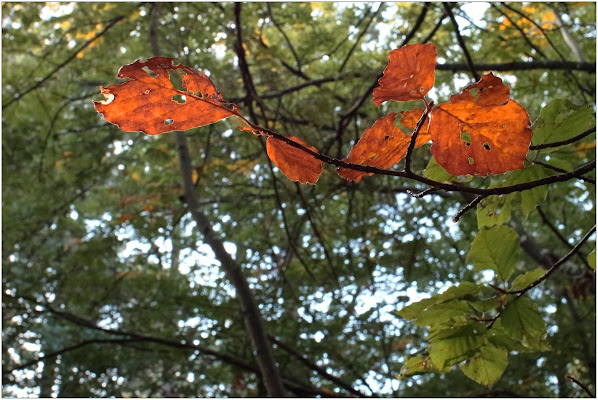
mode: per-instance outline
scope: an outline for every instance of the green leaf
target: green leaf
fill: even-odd
[[[430,357],[416,356],[407,359],[400,371],[400,375],[397,376],[398,379],[402,379],[406,377],[414,375],[432,371],[434,367],[430,361]]]
[[[460,367],[464,374],[469,378],[480,384],[490,387],[500,378],[507,366],[508,362],[508,351],[504,349],[489,344],[482,347],[478,353],[464,363],[460,365]]]
[[[533,134],[532,139],[532,144],[536,145],[566,140],[580,134],[594,125],[594,111],[591,105],[584,106],[575,104],[567,99],[557,99],[552,101],[541,110],[538,118],[532,125]],[[553,151],[559,148],[549,148],[541,151]]]
[[[485,198],[478,204],[477,209],[478,228],[489,227],[502,224],[508,221],[511,216],[511,201],[514,195],[512,194],[501,196],[490,196]]]
[[[517,297],[516,299],[507,304],[500,317],[501,325],[505,332],[511,337],[522,342],[525,347],[536,349],[545,349],[545,344],[543,342],[546,335],[546,329],[545,324],[536,304],[532,300],[527,297]]]
[[[507,186],[534,181],[545,177],[550,176],[546,169],[538,165],[529,165],[523,169],[510,172],[507,178],[500,186]],[[520,192],[521,200],[521,209],[524,219],[528,217],[529,213],[545,200],[548,192],[548,186],[542,185],[531,189]]]
[[[462,316],[471,313],[471,310],[467,302],[460,300],[454,300],[443,303],[434,305],[421,312],[414,322],[414,324],[422,327],[435,325],[443,323],[455,317]]]
[[[587,257],[589,265],[595,272],[596,270],[596,249],[594,248],[591,253],[589,253]]]
[[[471,295],[477,294],[481,288],[472,282],[465,281],[456,286],[452,286],[441,294],[437,294],[427,299],[424,299],[405,307],[401,310],[397,312],[397,315],[407,320],[413,320],[421,316],[424,311],[430,307],[440,303],[446,302],[451,300],[458,299]]]
[[[440,182],[450,182],[457,179],[449,173],[441,166],[436,162],[434,157],[432,157],[429,162],[425,170],[423,171],[423,175],[428,178]]]
[[[438,369],[442,369],[460,362],[475,354],[487,341],[484,335],[486,330],[484,326],[470,324],[460,329],[449,329],[439,332],[437,336],[431,340],[428,348],[431,360]]]
[[[503,225],[487,229],[481,230],[476,236],[474,240],[470,251],[467,256],[467,261],[473,263],[474,269],[478,270],[493,269],[502,281],[507,281],[514,270],[518,255],[519,245],[517,233],[512,229]]]
[[[481,289],[481,287],[472,282],[464,281],[459,283],[459,285],[451,287],[442,293],[434,296],[437,298],[438,302],[442,302],[465,297],[470,295],[474,295],[478,293]]]
[[[512,290],[519,290],[523,289],[529,285],[534,282],[546,273],[546,270],[542,268],[538,268],[532,271],[529,271],[516,277],[512,284]]]
[[[533,351],[526,347],[518,340],[513,339],[505,333],[503,329],[499,318],[488,333],[487,336],[488,341],[496,346],[508,349],[511,351],[526,352]]]
[[[476,311],[485,313],[494,310],[498,308],[500,304],[500,300],[498,297],[494,297],[488,299],[476,301],[472,301],[468,302]]]
[[[398,315],[407,320],[412,320],[416,318],[428,307],[432,305],[436,304],[436,299],[433,297],[427,299],[423,299],[410,305],[405,307],[396,313]]]

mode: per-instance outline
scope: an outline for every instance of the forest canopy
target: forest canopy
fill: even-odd
[[[596,3],[306,3],[2,3],[3,329],[3,395],[23,397],[315,397],[581,397],[595,395],[595,216]]]

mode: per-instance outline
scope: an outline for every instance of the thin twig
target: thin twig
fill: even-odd
[[[287,46],[290,50],[294,57],[296,62],[297,70],[300,71],[301,69],[301,62],[293,46],[288,37],[280,25],[278,24],[273,15],[270,3],[266,3],[269,17],[272,22],[279,32],[281,33],[287,44]]]
[[[380,3],[378,8],[372,15],[364,28],[357,37],[342,63],[338,70],[339,73],[343,71],[354,51],[357,46],[362,38],[367,32],[371,24],[375,18],[380,12],[384,7],[384,3]],[[366,15],[370,13],[372,9],[368,9]]]
[[[590,398],[596,398],[596,395],[591,392],[588,387],[572,376],[570,375],[566,375],[566,377],[575,383],[579,386],[588,394]]]
[[[439,190],[439,189],[434,187],[430,187],[418,192],[414,192],[413,190],[409,190],[409,189],[405,191],[406,193],[415,198],[421,198],[428,194],[432,193]]]
[[[22,92],[14,95],[12,99],[2,106],[3,110],[7,108],[22,98],[29,93],[43,85],[48,80],[56,73],[70,62],[75,59],[78,53],[82,51],[107,32],[117,23],[125,18],[124,16],[118,16],[111,20],[106,27],[92,38],[87,41],[70,55],[69,57],[53,69],[50,73]]]
[[[551,231],[556,235],[561,242],[571,249],[575,246],[569,243],[566,239],[560,232],[549,220],[542,210],[540,206],[536,208],[544,224],[548,226]],[[579,259],[587,268],[591,270],[590,266],[585,255],[580,252],[576,254]]]
[[[270,340],[279,347],[312,370],[316,372],[323,377],[343,388],[349,392],[360,397],[367,397],[362,393],[343,381],[341,379],[330,374],[324,369],[320,367],[310,360],[287,345],[273,337],[274,336],[269,335]]]
[[[460,30],[453,13],[451,7],[448,3],[444,2],[443,1],[443,5],[454,27],[454,30],[456,34],[459,45],[463,52],[470,70],[475,81],[479,81],[480,78],[477,72],[471,57],[465,43],[463,38],[460,33]]]
[[[457,212],[453,219],[453,222],[458,222],[461,216],[467,212],[469,210],[477,205],[479,202],[487,196],[476,196],[471,202]]]
[[[557,167],[551,165],[537,160],[527,160],[534,164],[540,165],[548,169],[561,173],[565,173],[569,172],[564,169]],[[595,185],[597,183],[594,179],[583,176],[580,176],[577,178],[584,181]]]
[[[520,296],[524,294],[528,291],[537,286],[545,280],[562,265],[578,252],[582,246],[596,230],[596,225],[594,225],[569,253],[568,253],[549,268],[546,273],[525,288],[520,290],[512,291],[507,292],[510,294],[516,294]]]
[[[445,12],[439,19],[435,26],[425,39],[421,42],[424,43],[426,43],[431,40],[437,31],[442,25],[447,15]]]
[[[490,6],[502,14],[507,20],[515,29],[519,31],[520,34],[523,38],[525,42],[541,56],[544,58],[548,57],[542,52],[543,51],[536,46],[535,46],[527,36],[527,35],[523,30],[516,22],[511,19],[509,15],[495,5],[494,4],[490,4]]]
[[[584,132],[569,139],[555,142],[529,146],[529,150],[541,150],[541,149],[557,147],[570,144],[582,139],[592,133],[596,132],[596,126],[594,126],[585,131]]]

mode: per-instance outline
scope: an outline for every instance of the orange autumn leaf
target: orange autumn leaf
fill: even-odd
[[[398,49],[393,50],[389,56],[389,62],[382,76],[378,82],[380,86],[374,89],[373,94],[373,101],[376,107],[388,100],[402,101],[417,100],[423,99],[428,92],[434,85],[434,78],[436,63],[436,50],[434,44],[416,44],[412,45],[406,45]]]
[[[425,110],[421,109],[412,109],[414,110],[404,111],[399,113],[403,116],[399,120],[400,124],[413,132],[420,118]],[[428,142],[431,138],[431,137],[428,131],[429,115],[428,116],[421,127],[417,137],[415,146],[418,147]]]
[[[352,149],[349,155],[344,161],[356,164],[369,166],[386,169],[392,166],[405,157],[411,136],[400,130],[394,123],[397,113],[391,113],[386,116],[376,121],[373,126],[367,129],[362,137]],[[359,181],[365,176],[374,174],[354,170],[346,168],[339,168],[338,173],[344,178],[348,180]],[[420,146],[429,141],[424,138],[418,141],[419,137],[416,140],[416,146]]]
[[[525,159],[531,140],[532,131],[529,127],[530,123],[529,116],[523,107],[509,98],[508,87],[498,78],[491,74],[487,74],[477,83],[466,87],[461,94],[451,96],[450,102],[438,105],[431,111],[429,129],[433,144],[431,150],[437,162],[452,175],[474,175],[501,174],[508,171],[523,168]]]
[[[208,77],[203,73],[183,65],[173,64],[173,58],[153,57],[144,62],[138,61],[122,67],[118,74],[118,78],[130,78],[127,82],[117,85],[111,85],[100,89],[107,101],[94,102],[95,109],[102,114],[107,121],[117,125],[124,131],[139,131],[152,135],[177,130],[185,130],[213,123],[237,113],[233,105],[225,102]],[[171,75],[176,79],[182,80],[182,89],[176,88],[171,81]]]
[[[285,175],[290,179],[302,183],[307,183],[316,184],[322,169],[322,162],[311,155],[281,140],[269,136],[266,142],[268,156],[281,171]],[[317,153],[317,148],[308,145],[305,141],[297,137],[289,137],[288,139],[301,145]]]

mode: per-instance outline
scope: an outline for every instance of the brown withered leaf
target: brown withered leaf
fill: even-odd
[[[417,100],[422,99],[434,85],[434,78],[436,63],[436,50],[434,44],[422,44],[406,45],[398,49],[391,51],[389,58],[389,62],[382,76],[378,82],[380,86],[374,89],[373,94],[373,101],[376,107],[388,100],[402,101]]]
[[[450,101],[436,107],[431,111],[429,129],[433,144],[431,150],[437,162],[452,175],[474,175],[501,174],[508,171],[523,168],[532,133],[528,114],[522,106],[509,98],[509,89],[500,79],[491,74],[487,74],[478,82],[465,88],[461,94],[451,96]]]
[[[322,162],[311,155],[281,140],[269,136],[266,142],[268,156],[281,171],[286,176],[290,179],[302,183],[316,184],[322,170]],[[317,153],[316,148],[307,144],[305,141],[297,137],[287,137],[292,141],[297,143]]]
[[[118,78],[130,78],[126,83],[99,88],[107,100],[94,103],[96,110],[102,114],[107,121],[117,125],[124,131],[139,131],[152,135],[178,130],[185,130],[213,123],[238,113],[234,106],[225,102],[208,77],[201,72],[182,65],[173,64],[173,58],[153,57],[144,62],[138,61],[122,67],[118,74]],[[182,82],[183,89],[177,89],[171,81],[171,74]]]
[[[397,113],[391,113],[386,116],[377,120],[372,127],[367,129],[362,137],[352,149],[349,155],[344,161],[356,164],[370,166],[384,169],[389,168],[405,157],[411,136],[401,131],[394,123]],[[365,176],[374,174],[354,170],[347,168],[339,168],[338,173],[345,179],[359,182]],[[430,139],[425,137],[416,139],[416,148],[426,143]]]

